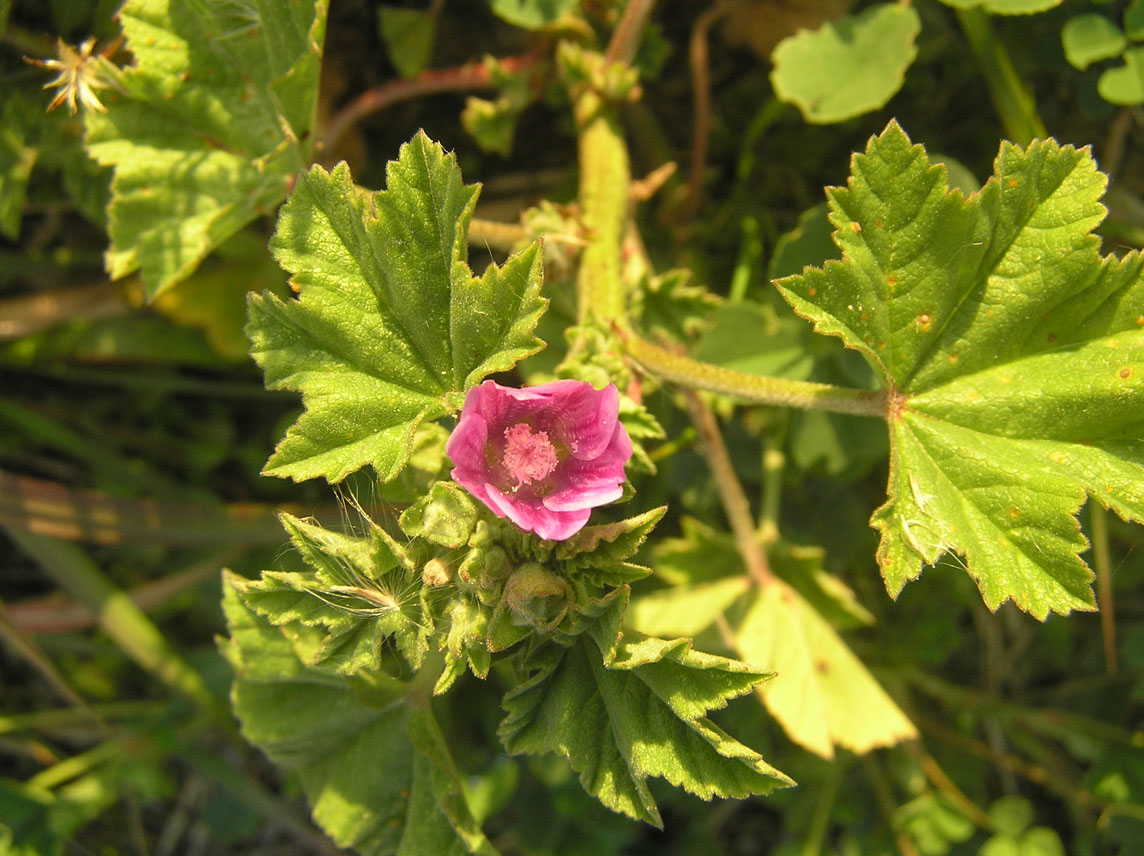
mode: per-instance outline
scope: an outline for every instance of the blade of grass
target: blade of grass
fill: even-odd
[[[10,528],[7,533],[21,549],[38,562],[47,575],[74,597],[88,606],[96,616],[100,627],[130,658],[172,690],[186,698],[212,717],[230,736],[237,734],[228,710],[207,688],[202,678],[171,646],[160,630],[131,600],[128,595],[111,584],[87,555],[71,544]]]
[[[72,632],[88,629],[96,623],[96,616],[86,604],[72,600],[62,601],[53,595],[46,598],[14,604],[8,608],[10,620],[21,632],[34,634]],[[151,611],[169,602],[179,595],[210,579],[217,579],[221,568],[233,563],[235,551],[227,550],[211,556],[187,568],[137,586],[127,593],[133,603],[145,612]]]
[[[45,536],[103,544],[132,543],[154,543],[183,545],[208,544],[212,545],[274,543],[284,540],[275,509],[267,505],[244,503],[226,505],[109,497],[98,491],[73,488],[54,482],[0,472],[0,526]],[[324,515],[336,519],[336,513],[330,509]]]

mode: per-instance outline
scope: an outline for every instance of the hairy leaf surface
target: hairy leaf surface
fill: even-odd
[[[495,849],[488,843],[464,802],[459,774],[429,709],[411,707],[401,693],[402,685],[385,678],[349,679],[302,665],[284,635],[245,604],[236,586],[242,580],[229,575],[224,590],[224,607],[231,637],[221,645],[236,673],[231,699],[244,736],[279,764],[297,773],[312,806],[314,819],[340,847],[352,847],[365,856],[416,853],[496,855]]]
[[[467,263],[466,233],[479,188],[463,184],[454,158],[420,132],[387,167],[387,191],[359,194],[344,163],[329,173],[317,166],[301,177],[281,215],[270,247],[299,293],[298,300],[282,300],[269,293],[250,298],[248,331],[254,357],[264,370],[268,387],[301,390],[306,410],[289,430],[265,468],[265,473],[300,480],[321,476],[334,483],[370,463],[385,481],[394,478],[408,460],[417,425],[459,409],[465,391],[491,373],[505,370],[543,345],[532,332],[547,302],[540,297],[541,257],[538,243],[475,278]]]
[[[991,609],[1008,599],[1037,617],[1094,607],[1090,571],[1079,555],[1087,546],[1075,517],[1087,493],[1128,520],[1144,520],[1144,280],[1140,255],[1100,257],[1098,239],[1090,232],[1106,214],[1100,199],[1106,182],[1087,151],[1040,140],[1025,149],[1003,143],[991,181],[968,199],[948,188],[946,174],[892,122],[853,162],[849,186],[828,192],[842,260],[777,283],[796,311],[865,356],[885,387],[892,452],[887,502],[875,513],[871,524],[882,533],[878,560],[891,595],[946,553],[959,553]]]
[[[201,0],[191,3],[168,0],[129,0],[117,14],[135,63],[116,76],[115,86],[101,92],[107,113],[85,112],[88,152],[102,165],[115,167],[109,210],[111,245],[106,258],[108,271],[114,279],[140,268],[149,298],[188,275],[211,250],[256,217],[273,211],[284,199],[293,176],[309,162],[328,0],[313,0],[284,4],[267,0]]]
[[[569,647],[550,645],[537,652],[527,664],[532,675],[503,699],[507,714],[500,727],[501,738],[509,753],[557,753],[568,759],[586,790],[611,809],[662,827],[659,811],[646,783],[647,777],[661,777],[707,800],[714,796],[742,798],[792,784],[787,777],[766,763],[760,755],[727,735],[705,717],[708,710],[725,706],[727,700],[742,695],[768,676],[735,661],[695,652],[686,640],[665,641],[633,634],[624,637],[609,659],[610,639],[602,646],[584,633]]]
[[[428,649],[431,632],[430,619],[417,594],[420,587],[378,534],[371,539],[342,535],[284,514],[281,519],[300,555],[313,570],[309,572],[264,571],[259,580],[232,579],[231,585],[246,605],[282,631],[304,663],[344,674],[380,669],[383,646],[391,639],[413,669],[420,668]]]

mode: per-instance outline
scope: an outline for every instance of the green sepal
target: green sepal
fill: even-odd
[[[353,538],[284,514],[281,519],[292,541],[311,571],[303,573],[264,571],[259,581],[233,577],[230,584],[248,605],[271,624],[280,627],[303,663],[345,674],[381,669],[382,655],[390,639],[415,671],[424,662],[433,628],[431,612],[418,594],[419,584],[411,568],[399,562],[386,540],[379,537]]]
[[[454,482],[438,481],[432,487],[429,493],[421,498],[403,512],[399,521],[402,530],[411,537],[419,537],[451,549],[459,548],[469,540],[477,519],[477,509],[465,490]]]
[[[611,523],[586,526],[568,539],[557,544],[554,554],[561,571],[573,579],[581,572],[594,568],[597,572],[619,570],[624,561],[635,554],[668,509],[665,505],[632,517]]]

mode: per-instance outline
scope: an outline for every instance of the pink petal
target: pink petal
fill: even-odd
[[[478,461],[482,467],[484,460],[484,450],[488,441],[488,424],[483,416],[475,412],[470,413],[463,410],[461,418],[447,441],[446,452],[455,465],[467,468],[477,466]]]
[[[575,441],[573,456],[580,460],[592,460],[598,457],[610,444],[618,426],[618,390],[613,384],[603,390],[595,391],[591,401],[594,406],[571,423],[572,437]]]
[[[503,493],[491,484],[485,484],[485,488],[490,501],[488,505],[498,516],[507,517],[523,530],[535,532],[541,538],[556,540],[564,540],[582,528],[590,517],[590,509],[580,509],[563,512],[554,511],[546,508],[534,500],[522,500],[512,495]]]
[[[580,482],[551,494],[543,499],[543,506],[551,511],[564,512],[592,508],[612,502],[620,498],[623,494],[622,483],[618,483],[614,477],[607,477],[591,483]]]

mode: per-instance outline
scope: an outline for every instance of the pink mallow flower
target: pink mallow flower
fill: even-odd
[[[521,389],[505,387],[488,380],[468,391],[458,423],[445,448],[455,466],[451,476],[500,517],[507,517],[520,528],[546,539],[567,540],[586,524],[592,508],[620,499],[625,465],[632,453],[631,441],[618,418],[618,392],[614,384],[598,391],[584,381],[564,380]]]

